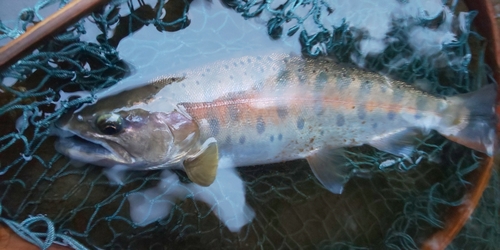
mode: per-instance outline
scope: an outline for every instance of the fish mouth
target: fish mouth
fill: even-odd
[[[126,151],[120,147],[112,147],[105,143],[89,140],[71,131],[60,129],[60,131],[55,132],[59,137],[55,144],[56,151],[76,161],[107,167],[113,167],[117,165],[122,165],[126,166],[132,164],[133,161]]]

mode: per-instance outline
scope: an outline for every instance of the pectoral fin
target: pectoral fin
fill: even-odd
[[[186,159],[183,163],[186,172],[189,179],[195,183],[201,186],[207,186],[211,185],[214,181],[216,176],[219,162],[218,157],[218,148],[216,140],[213,138],[208,138],[203,144],[197,154]]]
[[[349,167],[343,155],[343,149],[333,149],[329,147],[326,147],[317,151],[313,154],[307,157],[306,158],[313,172],[316,177],[323,185],[327,189],[331,192],[337,194],[342,193],[344,185],[348,180],[351,172],[351,167]]]
[[[422,136],[422,134],[419,130],[411,128],[406,128],[408,129],[403,129],[389,133],[384,134],[376,137],[372,139],[368,144],[382,151],[390,153],[399,156],[407,157],[412,155],[417,141],[416,139]]]

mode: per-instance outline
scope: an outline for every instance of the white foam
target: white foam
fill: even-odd
[[[176,201],[192,197],[196,200],[206,203],[231,232],[236,232],[240,231],[242,227],[251,222],[255,216],[253,209],[246,204],[245,197],[245,188],[243,182],[234,168],[223,168],[218,171],[217,176],[213,184],[208,187],[202,187],[194,183],[188,184],[181,183],[176,175],[168,170],[163,171],[162,175],[162,179],[156,187],[143,191],[130,194],[128,197],[130,204],[130,215],[135,224],[141,226],[145,226],[158,220],[165,218],[170,212]]]
[[[177,199],[185,198],[188,195],[189,191],[179,180],[176,174],[166,169],[162,174],[162,179],[157,187],[143,191],[130,194],[127,198],[128,198],[130,205],[130,215],[133,222],[139,226],[144,226],[166,217],[170,212]]]
[[[103,172],[109,180],[111,185],[124,185],[123,181],[125,176],[125,174],[128,169],[126,166],[120,165],[116,165],[110,168],[103,168]]]

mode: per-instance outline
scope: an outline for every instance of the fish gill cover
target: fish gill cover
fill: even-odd
[[[158,171],[128,173],[122,185],[111,185],[98,167],[75,167],[53,149],[54,138],[49,136],[51,124],[66,111],[94,101],[93,97],[72,97],[66,93],[85,90],[94,93],[123,79],[136,70],[122,56],[128,53],[140,57],[140,53],[116,49],[132,33],[141,31],[145,26],[153,27],[166,37],[182,30],[198,31],[191,19],[202,18],[204,30],[231,24],[227,17],[223,23],[209,23],[210,17],[239,13],[241,18],[258,20],[252,24],[267,28],[268,35],[279,43],[300,42],[302,54],[311,57],[328,54],[343,62],[348,62],[404,80],[434,94],[450,95],[472,91],[487,81],[482,55],[483,39],[470,29],[475,12],[464,12],[458,1],[417,1],[330,1],[306,0],[269,1],[221,0],[228,9],[216,8],[218,2],[192,2],[180,0],[138,1],[116,1],[80,21],[1,73],[0,100],[0,186],[1,220],[21,236],[44,248],[54,242],[63,242],[77,249],[94,248],[116,248],[149,249],[161,246],[174,249],[183,248],[308,248],[363,249],[368,248],[415,249],[430,235],[443,226],[447,208],[459,205],[469,184],[464,177],[478,166],[480,159],[475,152],[450,142],[434,133],[421,140],[413,159],[397,158],[369,147],[350,148],[346,154],[353,169],[353,176],[342,195],[331,194],[320,185],[303,160],[263,167],[247,167],[237,169],[246,184],[247,201],[256,213],[254,220],[237,234],[230,232],[211,212],[213,208],[193,199],[192,195],[172,205],[172,210],[166,218],[145,227],[135,226],[130,218],[127,198],[130,194],[156,185],[161,178]],[[462,249],[471,247],[494,248],[499,245],[499,175],[494,174],[473,216],[450,247]],[[40,1],[32,8],[22,9],[16,21],[2,20],[0,38],[5,40],[17,38],[29,26],[41,20],[44,9],[64,5],[69,1]],[[177,40],[159,48],[176,52],[176,46],[188,41]],[[177,172],[180,184],[189,181],[182,172]],[[241,47],[252,47],[251,39]],[[211,53],[219,51],[221,47],[213,46]]]

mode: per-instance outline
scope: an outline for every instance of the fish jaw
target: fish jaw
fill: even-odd
[[[110,167],[116,166],[118,164],[126,166],[132,166],[136,161],[124,148],[117,144],[113,147],[105,143],[97,141],[92,141],[80,136],[69,130],[60,129],[61,131],[55,133],[64,134],[64,136],[60,136],[58,140],[56,141],[55,146],[56,151],[70,158],[81,162],[93,164],[101,166]],[[73,134],[68,136],[68,133]]]

